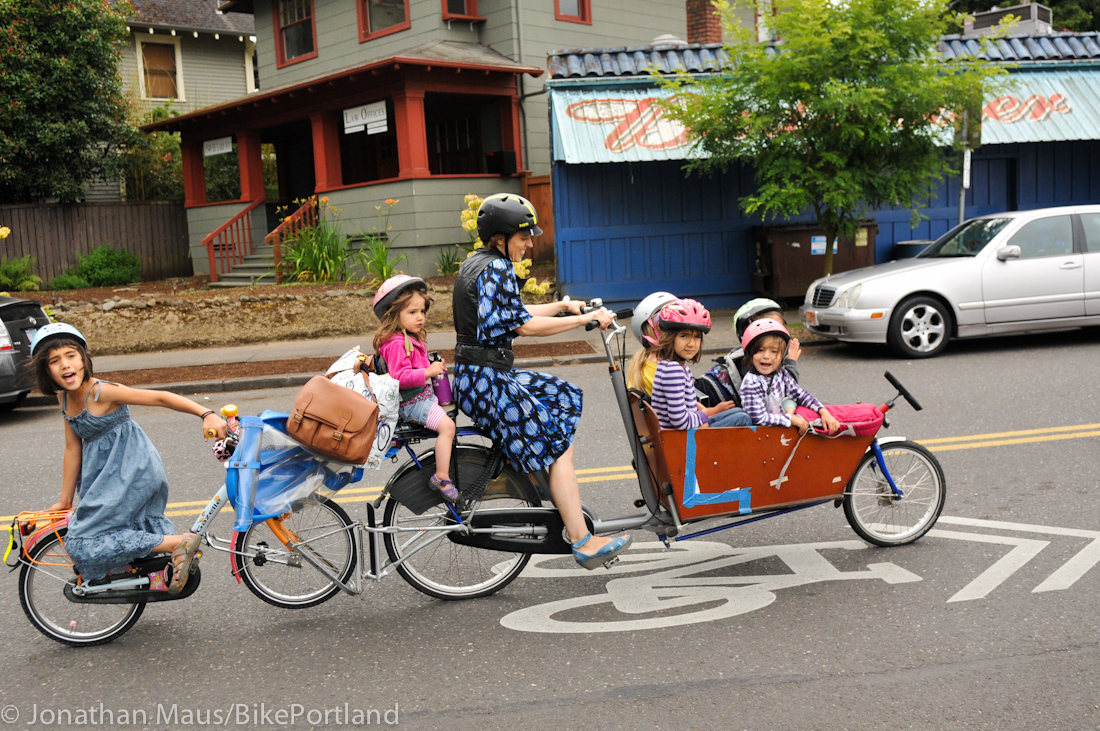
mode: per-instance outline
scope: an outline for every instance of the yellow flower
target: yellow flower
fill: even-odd
[[[11,231],[9,227],[4,226],[0,226],[0,240],[6,239],[10,235]]]

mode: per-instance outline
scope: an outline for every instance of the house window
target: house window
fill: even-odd
[[[588,24],[592,24],[591,13],[591,0],[555,0],[555,19],[564,21]]]
[[[313,0],[275,0],[276,42],[279,66],[316,57],[316,37],[313,15]]]
[[[442,0],[443,20],[455,19],[484,20],[477,15],[477,0]]]
[[[360,42],[410,28],[408,0],[358,0]]]
[[[398,177],[400,170],[399,165],[397,135],[394,120],[395,116],[392,100],[386,100],[387,126],[386,131],[370,134],[365,130],[349,134],[341,132],[340,145],[342,180],[344,186]]]
[[[429,167],[431,175],[486,174],[486,153],[500,151],[501,145],[500,102],[496,99],[478,100],[467,97],[443,94],[428,94],[425,98],[425,118],[428,135]]]
[[[174,99],[183,100],[183,94],[178,43],[139,42],[142,71],[142,97],[149,99]]]

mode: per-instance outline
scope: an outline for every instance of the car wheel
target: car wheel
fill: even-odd
[[[946,348],[952,329],[951,313],[948,307],[936,299],[924,296],[916,296],[905,299],[895,309],[889,325],[887,340],[892,350],[899,356],[907,358],[923,358],[938,355]]]

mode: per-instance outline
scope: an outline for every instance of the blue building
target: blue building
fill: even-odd
[[[698,298],[710,307],[734,307],[752,296],[752,274],[757,265],[754,229],[763,222],[741,212],[737,201],[754,188],[752,169],[734,165],[724,174],[705,178],[682,171],[691,147],[681,126],[662,116],[659,100],[669,94],[654,84],[648,68],[704,74],[717,71],[727,60],[720,45],[670,43],[638,48],[571,50],[551,54],[548,63],[558,288],[574,297],[600,296],[611,302],[634,302],[656,289]],[[965,210],[968,217],[1001,211],[1100,202],[1100,39],[1096,33],[1009,36],[996,42],[988,61],[1012,63],[1010,93],[985,101],[980,148],[974,153]],[[873,242],[875,263],[895,259],[898,242],[939,237],[959,221],[959,180],[947,180],[921,211],[928,219],[911,228],[909,209],[875,211],[879,231]],[[976,39],[949,35],[940,46],[947,59],[980,52]]]

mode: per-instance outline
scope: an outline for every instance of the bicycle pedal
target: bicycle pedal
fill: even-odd
[[[620,561],[620,556],[614,556],[602,565],[607,569],[611,569],[613,565]]]

